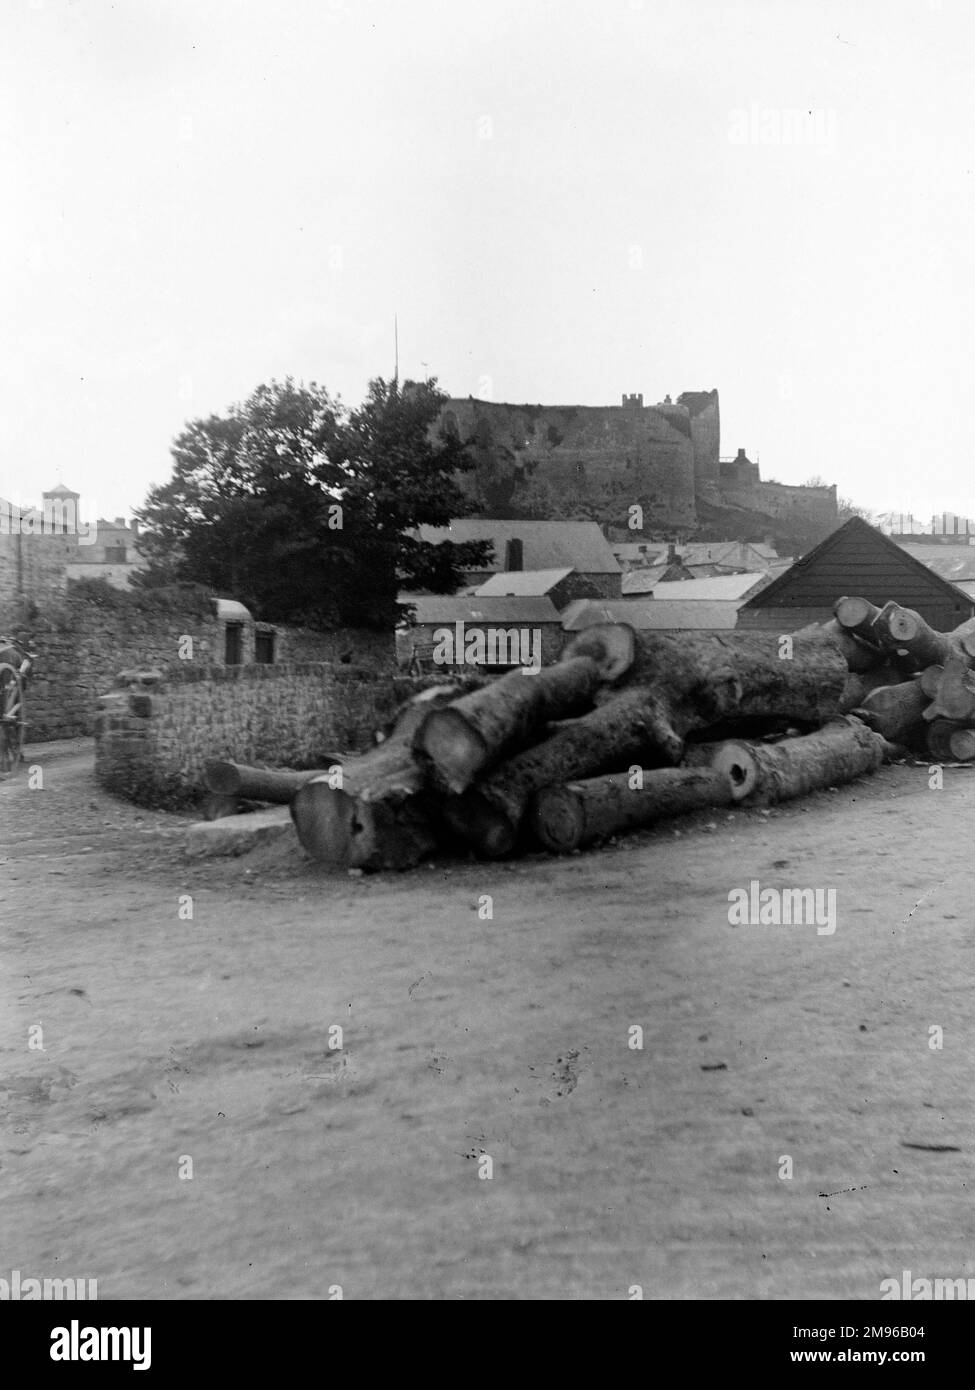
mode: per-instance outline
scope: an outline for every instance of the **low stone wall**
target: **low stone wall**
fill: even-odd
[[[127,668],[158,669],[177,681],[194,672],[197,679],[224,661],[224,624],[218,617],[212,595],[191,585],[179,590],[117,590],[97,579],[70,582],[64,594],[29,603],[30,613],[21,611],[24,605],[0,605],[0,633],[31,638],[38,657],[26,697],[28,743],[92,734],[100,696],[111,687],[117,672]],[[326,634],[274,624],[275,662],[334,662],[338,664],[366,664],[375,671],[394,668],[394,634],[342,630]],[[243,656],[246,663],[254,662],[254,621],[245,625]]]
[[[328,766],[336,755],[371,747],[374,731],[387,723],[399,704],[432,681],[397,677],[362,666],[320,662],[207,668],[203,670],[124,673],[117,678],[115,691],[101,697],[96,724],[96,778],[108,790],[141,804],[173,809],[190,805],[202,796],[202,770],[207,759],[223,758],[246,763],[302,769]]]

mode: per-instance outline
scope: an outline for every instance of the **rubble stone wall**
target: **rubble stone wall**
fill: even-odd
[[[117,677],[115,690],[101,697],[96,724],[96,777],[108,790],[144,805],[177,808],[201,799],[203,765],[212,758],[262,765],[304,769],[331,765],[337,756],[371,747],[375,730],[387,724],[401,702],[432,682],[398,677],[372,667],[329,662],[179,669],[162,678],[152,673],[127,672]]]

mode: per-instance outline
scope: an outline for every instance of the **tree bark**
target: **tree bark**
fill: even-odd
[[[867,694],[860,707],[864,718],[871,728],[892,743],[908,742],[916,736],[922,725],[928,698],[919,678],[894,685],[880,687]]]
[[[707,807],[726,805],[733,800],[729,776],[709,768],[666,768],[643,773],[641,788],[632,787],[629,774],[621,773],[545,788],[535,795],[529,808],[528,823],[536,838],[552,853],[566,853],[613,834],[652,824],[660,819]]]
[[[846,716],[832,721],[816,732],[772,744],[747,744],[729,741],[715,757],[713,767],[716,772],[727,774],[740,794],[736,799],[751,798],[773,802],[794,798],[809,792],[852,780],[879,767],[887,751],[886,741],[857,719]]]
[[[632,663],[634,652],[634,631],[626,624],[604,624],[585,629],[569,646],[558,664],[533,671],[515,670],[444,708],[432,710],[417,730],[414,748],[419,758],[429,764],[437,781],[450,792],[461,793],[482,773],[499,762],[509,751],[525,746],[547,722],[591,709],[598,688],[604,681],[617,679]]]
[[[299,786],[289,805],[300,842],[310,858],[336,868],[361,868],[368,871],[409,868],[437,849],[436,809],[425,789],[424,773],[412,754],[412,742],[431,705],[456,698],[457,690],[449,685],[428,688],[405,705],[387,739],[365,753],[348,760],[333,773],[315,777]]]
[[[930,668],[923,678],[928,689],[936,688],[930,703],[923,717],[929,721],[941,717],[963,724],[975,723],[975,674],[969,669],[965,656],[951,655],[945,661],[937,678],[933,672],[938,668]]]
[[[210,760],[204,767],[204,783],[212,794],[279,804],[287,804],[299,788],[312,779],[328,775],[328,769],[297,771],[282,769],[257,768],[222,760]],[[342,758],[335,754],[332,766],[341,764]]]
[[[443,804],[450,825],[487,858],[502,857],[513,850],[530,796],[547,786],[618,769],[646,756],[676,766],[684,752],[684,736],[693,729],[706,729],[733,719],[781,718],[817,725],[837,713],[847,674],[846,663],[837,649],[824,639],[794,639],[792,658],[781,658],[778,638],[747,634],[672,637],[645,633],[638,634],[638,656],[622,690],[614,693],[589,714],[562,726],[543,742],[512,757],[485,780]]]
[[[959,729],[958,725],[950,721],[938,718],[925,725],[925,744],[928,752],[937,762],[951,761],[954,756],[952,745],[953,736]]]
[[[920,614],[891,601],[882,608],[874,624],[874,629],[882,645],[889,648],[906,651],[921,667],[936,664],[944,664],[952,657],[963,659],[966,665],[970,664],[970,654],[963,643],[975,637],[975,620],[969,620],[947,633],[934,630]]]
[[[848,669],[851,673],[862,674],[872,670],[885,659],[885,655],[879,647],[860,638],[848,631],[835,618],[822,624],[810,624],[792,633],[793,637],[807,637],[824,639],[832,642],[841,652],[846,660]]]

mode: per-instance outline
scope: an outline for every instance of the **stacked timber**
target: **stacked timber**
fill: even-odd
[[[866,775],[906,747],[941,759],[975,759],[975,620],[945,634],[934,631],[912,610],[845,596],[836,603],[834,620],[783,637],[747,632],[684,634],[636,633],[625,623],[603,623],[577,634],[556,665],[535,670],[522,667],[479,685],[438,685],[408,700],[377,746],[315,771],[289,772],[222,763],[208,767],[207,784],[215,801],[287,801],[301,843],[311,858],[330,867],[369,870],[406,869],[438,852],[468,848],[490,860],[536,847],[559,854],[687,812],[731,804],[763,804],[790,799]]]

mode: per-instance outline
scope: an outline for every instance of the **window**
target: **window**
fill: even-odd
[[[242,664],[243,660],[243,623],[227,623],[225,630],[225,646],[224,661],[227,666]]]
[[[257,630],[255,637],[255,662],[261,664],[273,664],[275,660],[275,632],[271,630]]]

